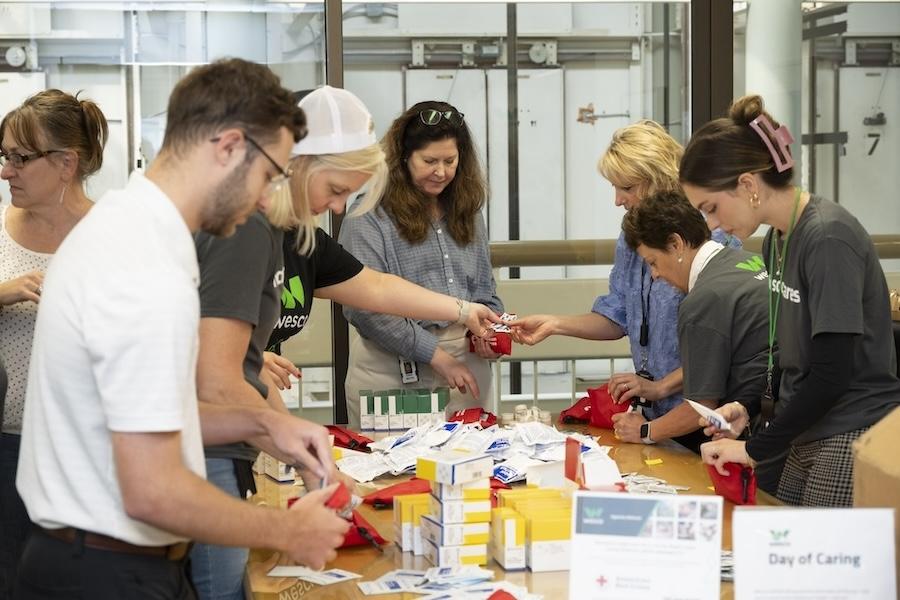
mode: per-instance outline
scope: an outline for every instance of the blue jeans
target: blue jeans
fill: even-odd
[[[196,543],[190,553],[191,565],[191,577],[195,586],[199,600],[241,600],[245,598],[243,590],[243,578],[250,550],[243,548],[227,547]],[[206,459],[207,480],[220,489],[232,496],[243,500],[239,493],[232,459]]]
[[[0,600],[12,597],[13,585],[15,581],[18,563],[27,537],[32,526],[23,503],[16,489],[15,483],[21,436],[3,433],[0,437],[0,506]]]

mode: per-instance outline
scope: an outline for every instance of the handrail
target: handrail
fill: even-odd
[[[496,241],[490,243],[492,264],[494,268],[510,267],[610,265],[614,262],[616,240],[604,239],[587,240]],[[900,235],[871,235],[872,239],[880,259],[900,259]],[[762,237],[751,237],[744,242],[744,246],[748,251],[761,252]]]

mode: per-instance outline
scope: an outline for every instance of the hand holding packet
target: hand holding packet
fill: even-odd
[[[699,403],[685,398],[685,401],[697,412],[708,421],[710,425],[720,430],[725,431],[732,432],[731,424],[726,421],[722,415],[711,409]]]
[[[487,340],[492,351],[504,355],[510,355],[512,348],[512,339],[510,334],[511,330],[506,323],[517,319],[517,314],[504,313],[499,317],[504,323],[494,323],[491,327],[494,333],[493,337]],[[469,339],[469,352],[475,352],[474,339],[470,332],[466,332]]]

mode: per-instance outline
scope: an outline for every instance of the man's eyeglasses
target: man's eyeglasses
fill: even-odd
[[[273,195],[281,191],[282,189],[292,176],[293,172],[290,167],[283,167],[277,163],[275,159],[265,151],[261,145],[250,136],[244,132],[245,139],[267,159],[275,168],[279,174],[270,179],[267,192],[268,195]],[[209,140],[212,142],[218,142],[220,138],[216,137]]]
[[[22,169],[29,161],[45,157],[53,153],[62,152],[66,150],[54,149],[28,154],[22,154],[14,152],[8,153],[4,151],[0,151],[0,166],[4,166],[8,163],[13,167],[17,169]]]
[[[462,124],[464,120],[464,114],[453,110],[441,111],[434,109],[426,109],[418,113],[423,124],[430,126],[437,125],[442,118],[446,120],[451,124],[455,126],[458,126]]]

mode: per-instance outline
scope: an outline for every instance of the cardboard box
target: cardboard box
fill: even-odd
[[[492,540],[492,545],[499,549],[504,548],[524,547],[526,538],[525,532],[526,526],[524,517],[514,510],[507,508],[496,508],[492,510],[492,524],[491,528]]]
[[[389,431],[389,402],[387,392],[376,392],[375,397],[374,430],[380,432]]]
[[[416,506],[420,506],[423,510],[417,514],[425,514],[429,506],[430,494],[423,494],[401,495],[395,497],[393,507],[395,542],[404,552],[414,550],[414,533]]]
[[[375,396],[372,390],[360,390],[359,394],[360,412],[360,427],[361,431],[374,431]]]
[[[451,485],[431,482],[431,494],[442,501],[453,500],[489,500],[491,492],[490,483],[489,479],[485,478],[458,485]]]
[[[490,553],[492,557],[505,571],[526,569],[527,565],[526,554],[526,546],[498,547],[495,545],[489,545]]]
[[[428,540],[424,540],[425,556],[432,564],[438,567],[450,567],[470,565],[486,565],[488,561],[487,544],[480,544],[456,546],[437,546]]]
[[[535,514],[526,516],[525,525],[525,531],[526,545],[531,545],[537,542],[560,540],[569,540],[571,536],[571,530],[572,524],[571,511],[540,511]]]
[[[418,414],[419,410],[418,405],[418,397],[414,391],[405,391],[402,397],[403,427],[405,429],[414,428],[418,426]]]
[[[454,485],[466,483],[479,479],[489,478],[493,471],[493,458],[487,455],[478,455],[449,451],[431,453],[417,458],[416,473],[417,477],[435,482]]]
[[[883,507],[895,509],[895,545],[900,550],[900,464],[896,458],[900,453],[900,407],[895,409],[872,427],[854,443],[854,507]],[[897,565],[898,589],[900,589],[900,551],[894,553]]]
[[[267,454],[264,454],[263,464],[265,474],[275,480],[281,482],[293,482],[295,478],[294,468]]]
[[[533,542],[526,546],[526,562],[529,569],[533,572],[566,571],[570,569],[570,554],[571,544],[570,540],[559,540],[555,541]]]
[[[442,501],[432,496],[430,496],[431,516],[444,524],[467,523],[489,523],[491,519],[491,502],[487,500],[454,500]]]
[[[467,545],[488,543],[490,536],[490,523],[468,523],[454,524],[444,523],[432,516],[424,515],[421,519],[421,530],[423,539],[431,542],[437,546]]]
[[[404,430],[404,420],[402,410],[402,400],[401,389],[389,390],[388,401],[388,429],[392,431]]]
[[[497,494],[498,500],[498,507],[509,507],[511,502],[519,499],[530,498],[563,498],[562,490],[554,488],[516,488],[507,490],[498,490]]]
[[[422,521],[428,514],[430,510],[429,504],[422,502],[413,505],[412,512],[413,512],[412,521],[412,551],[415,556],[422,556],[424,553],[424,546],[423,542],[424,538],[423,532]]]

